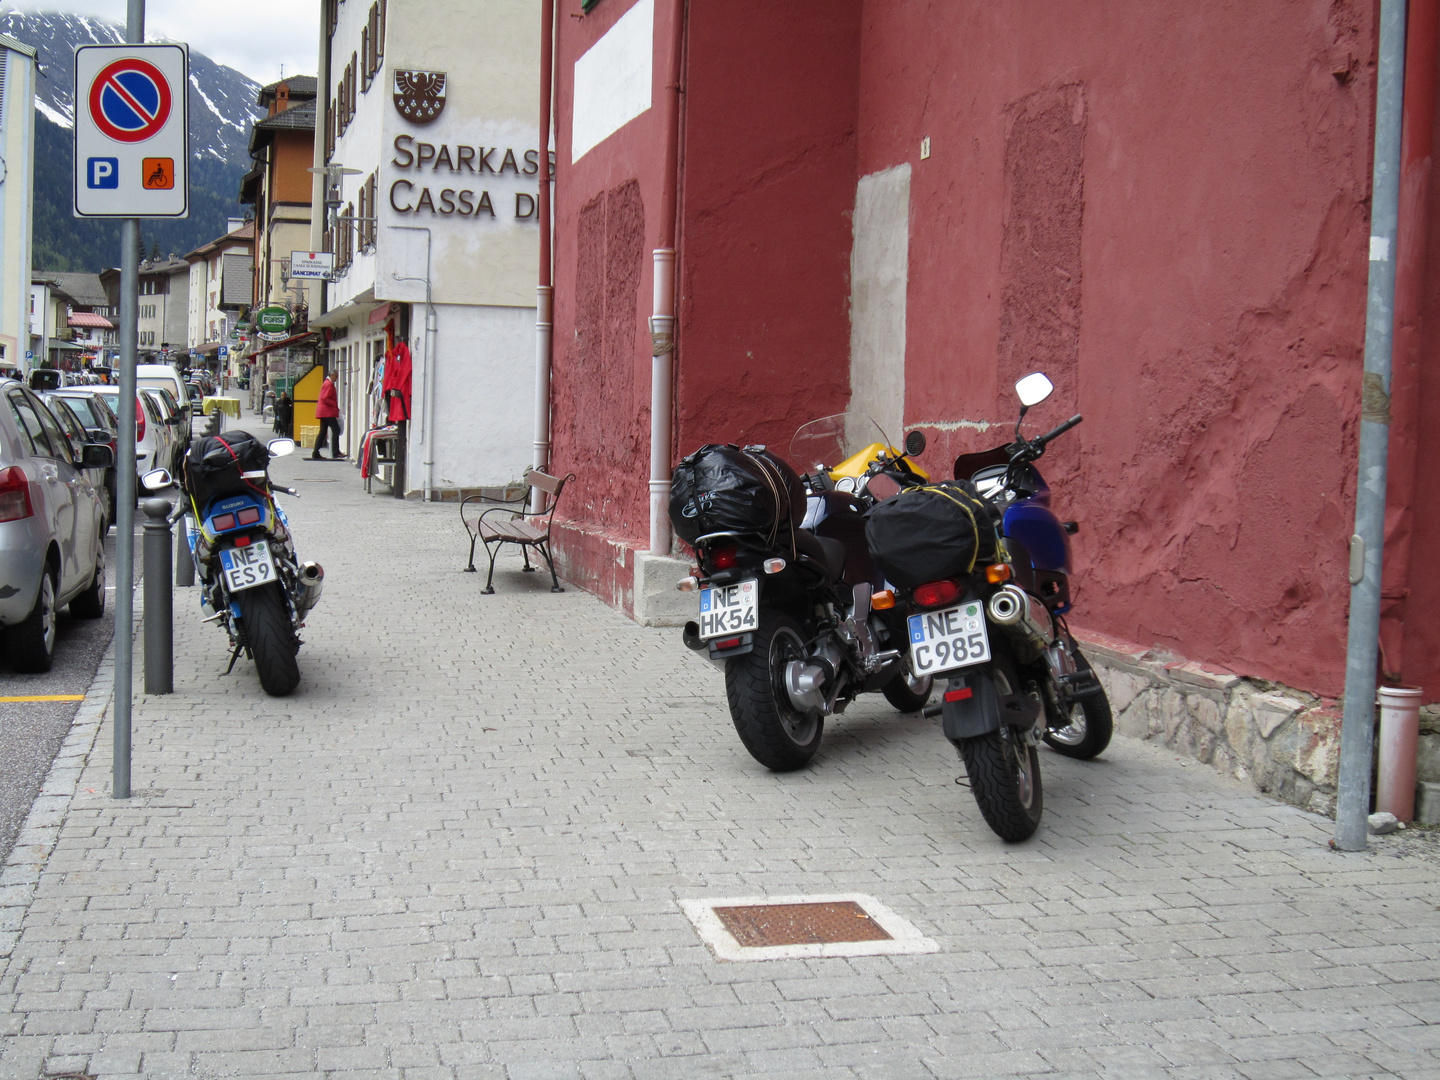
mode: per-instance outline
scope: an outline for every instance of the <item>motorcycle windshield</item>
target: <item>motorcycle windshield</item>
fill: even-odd
[[[839,413],[817,419],[798,428],[790,443],[789,462],[803,472],[814,473],[832,471],[859,452],[875,446],[888,447],[891,456],[900,452],[893,448],[882,429],[867,413]]]

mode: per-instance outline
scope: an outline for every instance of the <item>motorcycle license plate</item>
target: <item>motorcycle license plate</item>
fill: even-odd
[[[266,584],[277,579],[267,541],[257,541],[247,546],[222,549],[220,555],[225,585],[230,593]]]
[[[703,588],[700,593],[699,638],[705,640],[728,634],[753,631],[758,622],[758,582],[751,579],[728,585]]]
[[[932,675],[985,662],[992,659],[983,609],[981,602],[971,602],[940,610],[909,616],[910,662],[913,673],[918,676]]]

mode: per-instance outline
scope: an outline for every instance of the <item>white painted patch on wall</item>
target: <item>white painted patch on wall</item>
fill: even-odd
[[[1004,427],[1008,426],[1008,422],[1002,423],[983,421],[962,420],[940,421],[920,420],[911,422],[908,426],[914,428],[950,432],[962,430],[971,430],[979,432],[984,432],[994,428]]]
[[[654,0],[640,0],[575,63],[571,161],[576,160],[633,119],[648,110],[652,103],[653,38]]]
[[[851,338],[850,371],[851,397],[847,410],[847,450],[853,451],[873,440],[873,428],[865,416],[872,417],[893,441],[903,439],[905,387],[906,304],[907,300],[910,167],[908,163],[864,177],[858,180],[851,265]]]

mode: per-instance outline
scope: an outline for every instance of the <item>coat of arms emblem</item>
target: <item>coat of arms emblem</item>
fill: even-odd
[[[426,124],[436,119],[444,108],[446,96],[446,73],[396,69],[394,75],[394,86],[393,97],[397,109],[403,117],[415,124]]]

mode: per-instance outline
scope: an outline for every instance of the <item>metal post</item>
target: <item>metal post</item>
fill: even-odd
[[[117,464],[116,584],[115,669],[112,766],[112,796],[119,799],[131,797],[131,726],[133,643],[135,458],[135,417],[138,316],[139,219],[129,217],[121,222],[120,348],[119,367],[119,460]],[[143,44],[145,0],[127,0],[126,43]]]
[[[180,587],[193,587],[195,583],[195,567],[188,540],[186,520],[183,516],[178,522],[176,533],[175,584]],[[183,492],[179,498],[185,499]]]
[[[1351,595],[1334,847],[1355,852],[1366,848],[1373,750],[1390,410],[1391,359],[1394,327],[1395,257],[1398,217],[1406,27],[1406,0],[1381,0],[1374,156],[1371,207],[1372,216],[1355,530],[1351,539],[1350,568]]]
[[[143,509],[147,518],[144,524],[143,555],[145,694],[167,694],[173,692],[173,603],[171,573],[171,536],[168,516],[173,507],[164,498],[151,498],[144,501]]]

